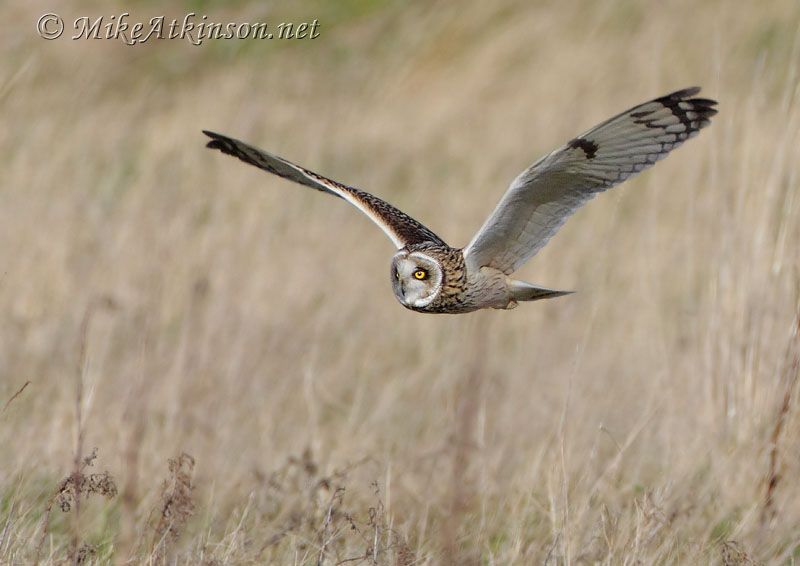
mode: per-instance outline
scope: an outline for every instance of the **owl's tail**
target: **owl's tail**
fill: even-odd
[[[531,301],[543,299],[548,299],[573,293],[575,291],[563,291],[540,287],[521,281],[508,278],[507,282],[513,301]]]

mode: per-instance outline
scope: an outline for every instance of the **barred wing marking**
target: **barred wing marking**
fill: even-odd
[[[415,244],[430,242],[445,246],[444,242],[429,229],[395,207],[367,192],[341,184],[288,161],[235,139],[206,130],[202,131],[213,140],[207,143],[207,148],[218,149],[224,153],[234,156],[247,163],[294,182],[340,197],[356,207],[382,229],[392,240],[398,249]]]
[[[677,91],[630,109],[594,127],[538,161],[524,171],[513,181],[495,209],[465,249],[465,259],[470,268],[493,267],[507,274],[512,273],[542,248],[572,214],[595,195],[622,182],[654,164],[710,123],[710,118],[717,113],[715,100],[691,97],[700,91],[699,86]]]

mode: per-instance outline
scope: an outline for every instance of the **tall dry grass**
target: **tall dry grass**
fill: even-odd
[[[287,43],[153,41],[133,48],[114,41],[45,41],[35,36],[35,18],[56,8],[44,3],[2,6],[0,241],[0,346],[0,563],[401,564],[794,564],[800,554],[800,421],[797,398],[800,231],[798,69],[800,10],[793,0],[734,6],[726,2],[606,3],[361,3],[328,4],[310,1],[284,6],[239,3],[229,6],[67,3],[57,9],[65,19],[131,12],[131,22],[195,11],[218,21],[321,21],[319,40]],[[693,83],[721,102],[712,126],[652,170],[589,203],[520,274],[521,279],[580,292],[559,300],[461,316],[424,316],[403,310],[392,296],[386,272],[392,244],[350,207],[203,149],[202,127],[243,138],[336,179],[373,191],[418,218],[454,245],[465,245],[515,175],[541,155],[616,111]]]

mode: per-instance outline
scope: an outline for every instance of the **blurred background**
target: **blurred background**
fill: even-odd
[[[613,564],[652,563],[793,564],[800,555],[800,420],[798,409],[800,238],[798,67],[800,60],[800,5],[794,0],[732,5],[728,2],[426,2],[420,1],[142,2],[2,3],[0,171],[0,562],[275,564]],[[413,313],[397,304],[388,281],[392,242],[350,206],[205,149],[204,128],[242,139],[346,184],[373,192],[423,222],[453,246],[465,246],[520,170],[589,127],[636,104],[694,84],[720,103],[712,125],[652,169],[589,203],[570,219],[549,245],[518,272],[519,279],[577,294],[500,311],[446,317]],[[216,22],[317,24],[315,39],[155,39],[129,46],[120,39],[72,39],[76,18],[103,19],[100,35],[125,11],[130,26],[156,18]],[[61,38],[45,41],[36,30],[37,19],[54,11],[67,25]],[[105,471],[117,490],[99,489],[90,478]],[[71,492],[74,502],[67,513],[59,502]]]

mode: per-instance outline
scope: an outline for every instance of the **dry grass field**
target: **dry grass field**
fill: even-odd
[[[0,109],[0,564],[410,565],[791,565],[800,563],[800,6],[796,0],[763,2],[523,2],[230,2],[36,2],[1,3]],[[505,311],[449,316],[408,312],[393,298],[387,269],[395,248],[381,232],[345,203],[279,179],[205,148],[204,128],[246,140],[342,182],[372,191],[420,220],[456,247],[466,244],[514,177],[534,160],[607,117],[656,96],[696,84],[720,106],[712,125],[651,170],[588,203],[518,275],[520,279],[578,293]],[[290,40],[156,40],[130,46],[119,39],[70,39],[74,19],[127,13],[130,24],[195,12],[213,22],[319,22],[319,38]],[[39,15],[56,11],[68,23],[63,37],[48,42],[35,31]]]

